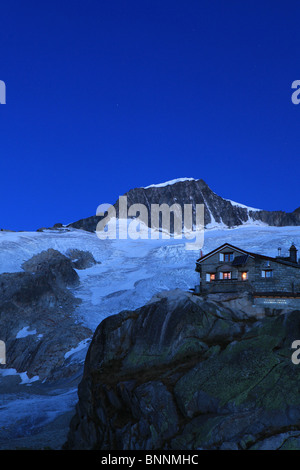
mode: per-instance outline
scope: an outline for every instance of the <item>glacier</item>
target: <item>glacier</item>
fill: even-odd
[[[62,230],[58,229],[41,232],[0,232],[0,273],[22,271],[22,264],[42,251],[52,248],[66,254],[69,249],[78,249],[91,252],[98,264],[84,270],[77,270],[80,280],[79,286],[70,289],[83,302],[76,307],[73,314],[75,323],[82,323],[94,331],[102,320],[125,309],[133,310],[144,305],[161,291],[179,288],[187,291],[200,281],[195,270],[195,262],[199,257],[199,252],[186,250],[184,240],[173,239],[99,240],[96,234],[77,229]],[[7,375],[0,365],[0,388],[1,392],[0,407],[0,434],[1,440],[22,438],[28,436],[34,438],[40,431],[42,427],[62,415],[73,410],[77,400],[77,392],[71,379],[52,388],[36,378],[32,381],[24,380],[23,371],[11,371]],[[218,227],[205,230],[203,251],[203,255],[226,242],[247,250],[276,257],[279,246],[285,254],[292,243],[300,248],[300,228],[296,226],[282,227],[274,227],[249,224],[232,229]],[[69,360],[79,361],[83,364],[90,341],[84,341],[66,355]],[[29,325],[19,334],[34,334]],[[17,417],[13,412],[17,409]],[[5,429],[11,430],[5,434]]]

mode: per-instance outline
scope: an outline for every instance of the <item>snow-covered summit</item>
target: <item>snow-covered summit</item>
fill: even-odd
[[[192,178],[179,178],[171,180],[162,183],[149,185],[150,186],[143,187],[140,189],[158,188],[165,187],[171,185],[173,185],[179,182],[192,181],[199,181],[198,179]],[[242,208],[253,211],[261,211],[261,209],[251,207],[234,201],[229,199],[223,198],[225,200],[229,202],[234,206]]]
[[[175,184],[179,182],[190,181],[198,181],[194,178],[177,178],[179,179],[175,179],[164,182],[163,183],[155,184],[150,185],[143,188],[144,189],[152,188],[157,187],[164,187],[166,186]]]
[[[130,190],[125,194],[127,198],[127,208],[137,204],[142,204],[147,208],[148,214],[148,227],[151,227],[151,212],[153,205],[160,204],[166,204],[170,207],[175,203],[180,205],[183,210],[186,204],[193,204],[193,213],[195,214],[197,204],[204,204],[204,224],[206,228],[211,228],[215,227],[224,228],[230,228],[246,224],[258,225],[256,224],[274,226],[300,226],[300,208],[293,212],[289,213],[282,211],[268,211],[248,206],[239,202],[224,198],[213,191],[203,179],[188,178],[184,177],[171,180],[162,183],[154,184],[144,187],[137,187]],[[92,232],[94,232],[100,217],[92,216],[73,223],[68,226],[73,228],[82,229]],[[119,199],[114,205],[116,211],[117,219],[119,216]]]

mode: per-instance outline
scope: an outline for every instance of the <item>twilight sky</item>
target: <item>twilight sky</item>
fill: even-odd
[[[292,211],[299,206],[300,105],[291,104],[292,82],[300,79],[300,46],[299,1],[243,0],[50,0],[2,0],[1,5],[1,22],[0,37],[1,49],[0,80],[5,81],[7,89],[7,105],[0,105],[0,189],[0,227],[18,230],[33,230],[59,222],[68,223],[94,214],[100,203],[114,203],[120,195],[132,188],[182,177],[203,178],[218,195],[255,207]]]

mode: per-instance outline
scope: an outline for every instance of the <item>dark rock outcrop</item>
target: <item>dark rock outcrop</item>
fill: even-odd
[[[96,264],[96,261],[93,256],[90,252],[77,249],[69,249],[66,254],[67,257],[71,259],[73,268],[81,270],[89,268]]]
[[[75,270],[74,272],[72,263],[69,258],[58,251],[53,249],[49,249],[34,256],[29,260],[23,263],[22,268],[27,272],[41,275],[43,279],[47,279],[50,283],[53,282],[60,287],[75,286],[79,284],[79,278]]]
[[[195,212],[196,204],[204,204],[204,221],[206,226],[212,223],[223,224],[228,227],[232,227],[242,225],[250,220],[262,222],[272,226],[295,226],[300,225],[300,208],[291,213],[280,211],[253,210],[249,208],[234,204],[230,201],[223,198],[214,193],[206,183],[201,180],[192,180],[180,181],[176,183],[160,187],[137,188],[133,189],[126,193],[128,207],[137,203],[144,204],[147,208],[149,216],[148,223],[150,227],[151,204],[161,204],[165,203],[170,206],[175,203],[180,205],[183,211],[184,204],[193,204],[193,216],[195,220]],[[73,223],[68,226],[93,232],[101,218],[97,216],[92,216]],[[118,201],[115,204],[117,216],[119,206]]]
[[[69,288],[78,285],[79,281],[78,275],[73,268],[71,260],[56,250],[50,249],[35,256],[23,264],[24,272],[0,274],[0,324],[1,340],[6,342],[7,359],[6,357],[7,368],[14,368],[18,373],[27,372],[28,377],[38,376],[42,380],[46,379],[51,381],[74,374],[82,365],[69,363],[65,359],[65,353],[76,347],[83,340],[91,336],[91,331],[73,320],[71,314],[80,301],[74,297]]]
[[[143,449],[227,449],[300,448],[300,396],[299,391],[300,367],[291,362],[291,343],[300,337],[300,311],[286,312],[258,320],[253,316],[241,315],[239,311],[223,306],[221,302],[204,300],[187,293],[174,292],[135,311],[125,311],[104,320],[96,330],[86,358],[84,375],[79,387],[79,399],[65,448],[72,449],[132,450]]]

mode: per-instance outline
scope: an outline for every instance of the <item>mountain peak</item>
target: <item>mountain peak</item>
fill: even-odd
[[[191,181],[199,181],[194,178],[188,178],[184,177],[186,178],[180,178],[171,180],[161,183],[157,184],[153,184],[142,188],[143,189],[155,188],[156,187],[158,188],[167,186],[176,184],[180,182]]]
[[[150,228],[151,224],[151,209],[153,205],[162,204],[166,204],[170,207],[175,203],[180,205],[183,210],[185,205],[192,204],[192,209],[194,215],[197,204],[204,204],[204,224],[206,228],[230,228],[247,224],[255,225],[259,224],[278,226],[300,225],[300,208],[290,214],[282,211],[266,211],[250,207],[238,202],[223,198],[214,192],[203,179],[188,178],[187,177],[170,180],[165,182],[132,189],[125,193],[127,200],[127,208],[135,204],[142,204],[147,208]],[[69,227],[79,228],[94,232],[100,217],[98,216],[93,216],[88,218],[80,220],[69,225]],[[114,204],[116,211],[116,216],[119,217],[119,200]]]

